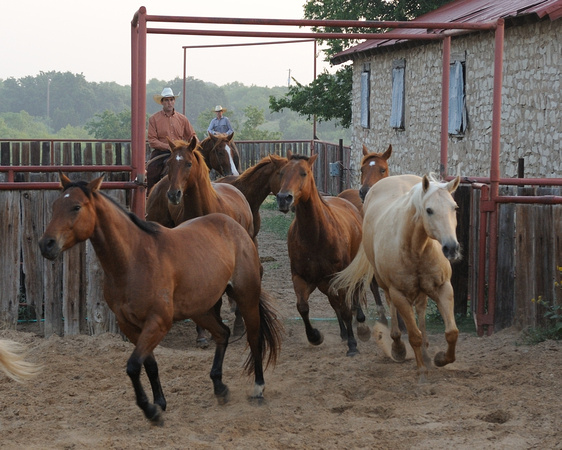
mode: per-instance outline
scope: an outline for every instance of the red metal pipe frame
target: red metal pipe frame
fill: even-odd
[[[442,77],[441,126],[441,150],[440,171],[440,175],[442,179],[446,178],[448,170],[447,166],[448,154],[448,122],[449,100],[450,64],[451,42],[451,37],[447,36],[443,41],[443,49],[442,66],[443,68]]]

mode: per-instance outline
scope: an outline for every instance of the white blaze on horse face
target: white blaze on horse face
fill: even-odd
[[[68,193],[64,195],[64,198],[66,198],[70,197],[70,193],[69,195]]]
[[[182,161],[184,159],[183,156],[182,156],[178,154],[176,157],[177,162],[178,161]]]
[[[375,166],[376,164],[376,162],[374,161],[370,161],[369,166]]]
[[[225,148],[229,157],[230,164],[231,168],[232,174],[238,176],[239,174],[239,172],[237,170],[233,160],[230,147],[227,145],[225,145]]]

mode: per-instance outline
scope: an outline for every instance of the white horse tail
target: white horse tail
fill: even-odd
[[[333,291],[346,290],[346,301],[351,308],[353,301],[354,294],[358,294],[361,301],[365,302],[366,298],[366,292],[374,275],[374,270],[366,255],[362,245],[361,244],[355,257],[349,265],[343,270],[335,274],[331,282],[331,288]]]
[[[22,345],[16,342],[8,340],[0,340],[0,367],[5,373],[9,377],[18,382],[22,382],[30,379],[36,376],[41,369],[39,366],[24,360],[23,352],[24,348]]]

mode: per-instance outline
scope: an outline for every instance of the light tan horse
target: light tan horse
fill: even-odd
[[[30,379],[36,376],[41,369],[39,366],[24,360],[23,346],[16,342],[9,340],[0,340],[0,367],[7,376],[18,382],[22,382]]]
[[[414,351],[421,382],[423,381],[431,362],[427,352],[428,340],[425,328],[425,312],[428,296],[436,302],[445,324],[445,337],[448,344],[447,352],[437,352],[434,359],[436,367],[455,362],[455,350],[458,333],[454,317],[454,295],[450,280],[452,272],[450,262],[460,258],[459,245],[456,236],[456,204],[451,195],[459,185],[460,176],[447,183],[435,181],[434,177],[409,175],[387,177],[374,185],[367,194],[364,205],[363,237],[361,249],[348,267],[334,277],[332,289],[347,289],[348,303],[357,288],[365,290],[374,274],[379,285],[384,291],[391,310],[392,354],[395,360],[403,361],[406,353],[396,318],[397,309],[404,320],[407,329],[409,341]],[[414,307],[419,319],[419,329],[414,316]]]

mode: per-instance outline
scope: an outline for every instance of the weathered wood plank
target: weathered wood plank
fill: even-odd
[[[0,190],[0,211],[2,211],[2,219],[0,229],[0,252],[2,263],[0,267],[0,278],[1,282],[0,291],[0,320],[5,324],[11,327],[15,328],[17,324],[19,307],[20,269],[20,258],[21,224],[20,219],[21,215],[19,195],[9,191]]]

